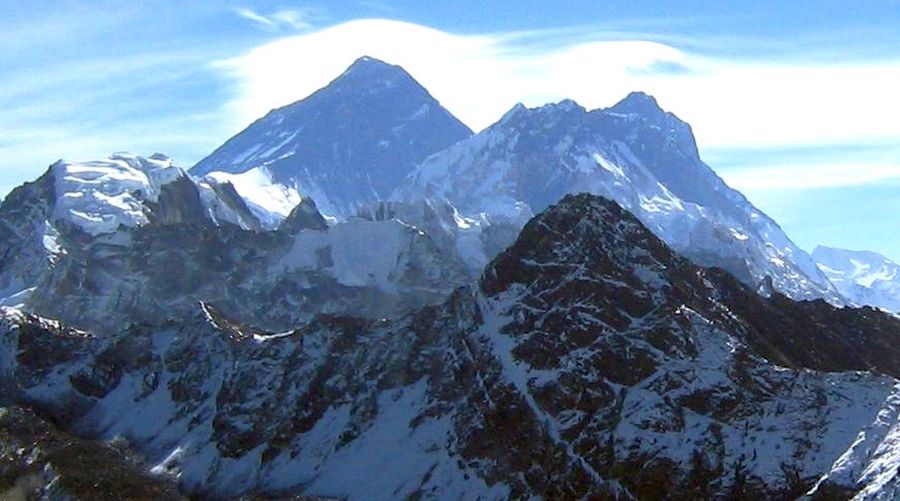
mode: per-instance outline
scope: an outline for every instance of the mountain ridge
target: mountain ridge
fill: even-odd
[[[701,160],[689,124],[660,109],[653,98],[642,93],[633,93],[611,108],[588,111],[570,100],[535,108],[515,107],[499,121],[476,135],[426,159],[393,194],[394,200],[411,201],[422,195],[447,198],[464,216],[472,217],[480,213],[523,223],[528,216],[549,206],[566,193],[590,192],[611,198],[635,213],[670,245],[705,266],[721,266],[756,288],[770,275],[776,289],[798,298],[824,297],[838,305],[843,300],[807,254],[790,241],[778,225],[731,188]]]
[[[2,309],[0,358],[10,361],[2,383],[68,426],[92,436],[123,435],[157,464],[157,469],[178,474],[183,492],[216,496],[239,493],[337,495],[353,499],[453,495],[494,499],[522,496],[569,497],[651,496],[661,492],[688,497],[796,497],[813,489],[851,494],[875,485],[863,474],[842,475],[831,465],[874,465],[896,456],[887,433],[870,439],[883,448],[876,456],[855,446],[856,433],[869,429],[900,395],[897,379],[863,371],[872,356],[883,357],[882,371],[900,375],[894,344],[856,344],[857,359],[842,350],[827,349],[823,360],[797,358],[788,337],[778,336],[780,317],[793,318],[805,308],[821,308],[821,319],[845,314],[852,322],[823,322],[804,346],[867,326],[873,340],[889,340],[900,332],[900,321],[875,310],[835,309],[824,302],[797,303],[778,295],[764,299],[725,273],[701,269],[676,254],[628,212],[611,201],[590,195],[568,196],[528,222],[514,244],[492,261],[476,289],[458,289],[447,301],[393,320],[364,320],[324,314],[287,332],[273,333],[247,327],[206,303],[191,314],[158,326],[135,325],[117,335],[93,336],[45,319]],[[761,355],[767,343],[774,343],[777,366]],[[810,369],[819,363],[841,372],[825,373]],[[372,460],[380,466],[377,476],[371,476]]]

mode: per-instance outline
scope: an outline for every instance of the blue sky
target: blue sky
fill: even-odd
[[[543,1],[495,2],[439,2],[368,0],[320,2],[0,2],[0,195],[42,173],[54,160],[100,158],[120,149],[147,155],[163,151],[187,168],[268,109],[298,100],[329,81],[358,56],[367,54],[403,65],[457,116],[478,131],[519,101],[531,106],[570,97],[590,108],[610,105],[633,89],[654,93],[662,106],[692,123],[703,157],[720,175],[778,221],[798,244],[810,250],[817,244],[875,250],[900,260],[900,235],[891,224],[900,210],[900,101],[897,97],[900,69],[900,1],[844,2],[755,1],[751,2],[572,1],[559,5]]]

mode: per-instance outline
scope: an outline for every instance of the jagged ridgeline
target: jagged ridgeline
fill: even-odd
[[[893,496],[897,431],[900,321],[873,309],[840,308],[843,296],[781,229],[701,162],[690,127],[642,93],[633,93],[611,108],[587,111],[570,100],[533,109],[518,105],[492,126],[474,135],[401,68],[364,57],[326,87],[303,100],[268,113],[187,172],[159,153],[146,158],[121,152],[95,162],[58,161],[39,179],[14,190],[0,206],[0,351],[3,400],[36,410],[51,429],[15,443],[4,437],[7,487],[33,470],[22,466],[24,449],[41,449],[41,437],[73,439],[53,426],[82,437],[128,442],[123,451],[92,442],[84,446],[136,474],[128,479],[169,496],[173,480],[183,493],[214,497],[312,495],[354,499],[437,498],[794,498],[809,492],[817,496]],[[34,492],[57,486],[53,456]],[[139,475],[150,464],[156,478]]]

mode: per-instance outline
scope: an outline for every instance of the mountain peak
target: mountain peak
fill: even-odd
[[[401,66],[390,64],[378,59],[368,56],[362,56],[354,61],[351,65],[326,88],[343,88],[345,83],[353,87],[361,86],[369,91],[376,89],[388,89],[402,85],[412,85],[416,87],[422,87]]]
[[[399,66],[389,64],[379,59],[364,55],[358,58],[348,67],[346,71],[368,71],[389,68],[399,68]]]
[[[641,91],[635,91],[630,93],[623,99],[613,106],[610,111],[626,114],[638,114],[648,116],[660,114],[665,114],[654,97]]]
[[[507,290],[514,284],[526,285],[551,276],[549,268],[531,265],[531,263],[550,263],[554,269],[584,268],[602,270],[606,273],[626,273],[638,260],[652,268],[664,269],[657,263],[667,263],[671,267],[682,262],[634,216],[614,201],[598,195],[581,193],[566,195],[557,203],[535,217],[522,229],[516,241],[494,260],[482,278],[482,290],[491,295]],[[627,280],[649,280],[650,274],[640,277],[634,276]]]
[[[237,175],[263,166],[271,175],[271,180],[304,196],[313,195],[323,214],[341,219],[352,216],[360,207],[389,197],[398,184],[425,158],[471,135],[472,131],[450,113],[404,69],[367,56],[358,59],[328,85],[302,100],[274,110],[231,139],[191,169],[194,176],[204,176],[216,171]]]

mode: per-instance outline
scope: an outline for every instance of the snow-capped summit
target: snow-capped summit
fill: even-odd
[[[361,206],[387,198],[404,177],[424,158],[471,135],[471,130],[454,117],[402,68],[368,57],[359,59],[327,86],[302,100],[272,111],[229,140],[190,170],[193,175],[202,176],[215,172],[240,173],[264,166],[274,181],[305,196],[313,197],[324,214],[341,218],[352,216]]]
[[[43,202],[48,204],[52,213],[47,219],[48,224],[64,222],[94,236],[116,232],[120,227],[133,228],[151,223],[164,224],[192,221],[201,224],[230,223],[246,229],[258,229],[266,225],[259,220],[269,222],[268,227],[274,228],[280,219],[251,203],[262,195],[245,188],[249,184],[258,190],[263,183],[236,176],[223,176],[196,181],[165,155],[156,153],[148,157],[118,151],[105,159],[89,161],[73,161],[59,160],[51,166],[47,174],[53,186],[53,196]],[[291,202],[291,193],[284,193],[285,204]],[[269,196],[269,207],[274,204]],[[286,215],[292,206],[284,210]]]
[[[654,98],[644,93],[632,93],[612,108],[588,111],[570,100],[529,109],[518,104],[498,122],[474,136],[426,159],[395,192],[393,199],[410,202],[423,196],[447,198],[466,218],[485,213],[495,219],[520,219],[519,214],[539,213],[568,193],[588,192],[606,196],[636,214],[644,223],[671,246],[704,266],[722,266],[755,288],[769,276],[775,289],[796,298],[822,297],[840,303],[840,296],[809,256],[794,244],[775,223],[722,181],[700,158],[691,127],[676,116],[661,109]]]
[[[54,179],[56,196],[53,220],[65,220],[93,235],[114,232],[121,224],[129,228],[150,222],[146,202],[156,202],[163,186],[185,176],[185,171],[175,166],[170,158],[158,153],[146,158],[129,153],[117,152],[102,160],[77,162],[60,160],[53,164],[50,170]]]
[[[858,305],[866,305],[881,308],[896,313],[900,312],[900,265],[880,254],[870,251],[857,251],[820,246],[815,247],[812,255],[819,267],[843,295]]]

